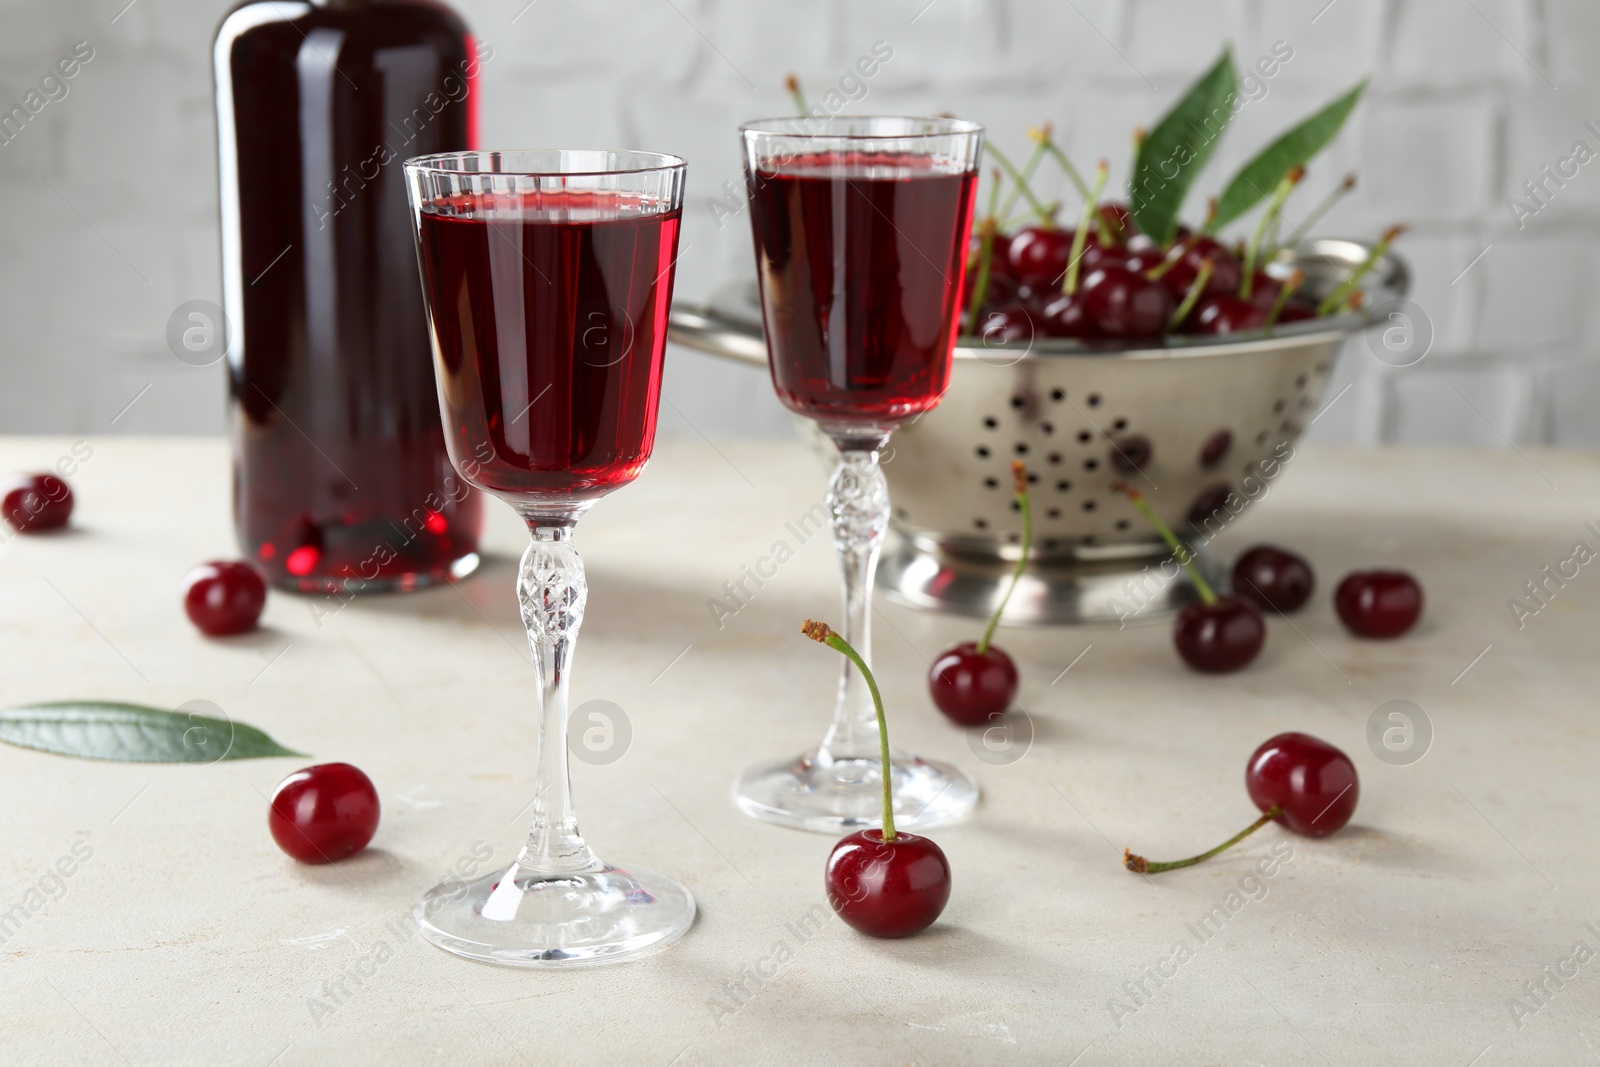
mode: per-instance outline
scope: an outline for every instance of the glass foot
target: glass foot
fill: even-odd
[[[754,818],[810,831],[840,834],[881,824],[881,775],[879,758],[825,759],[815,749],[797,759],[747,768],[734,783],[733,797],[737,807]],[[891,760],[895,820],[898,830],[920,831],[954,823],[966,817],[976,806],[979,789],[971,777],[952,766],[897,753]]]
[[[609,866],[562,875],[536,874],[517,863],[508,871],[469,882],[448,881],[427,892],[413,912],[424,938],[452,953],[485,962],[526,967],[573,967],[632,960],[664,948],[688,930],[697,910],[689,890],[671,878],[643,869],[625,870]]]

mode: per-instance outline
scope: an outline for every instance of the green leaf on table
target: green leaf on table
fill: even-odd
[[[137,762],[214,763],[223,760],[306,755],[283,747],[261,730],[246,724],[193,712],[168,711],[136,704],[88,701],[68,701],[32,704],[0,711],[0,741],[26,748],[82,758]]]
[[[1194,179],[1209,158],[1233,114],[1237,80],[1231,50],[1225,49],[1221,57],[1153,128],[1142,141],[1135,160],[1130,199],[1131,214],[1141,231],[1166,245],[1175,236],[1182,203]]]
[[[1285,133],[1266,147],[1232,178],[1218,200],[1218,210],[1213,229],[1218,229],[1245,214],[1268,196],[1287,172],[1308,162],[1334,139],[1361,97],[1367,84],[1365,78],[1351,90]]]

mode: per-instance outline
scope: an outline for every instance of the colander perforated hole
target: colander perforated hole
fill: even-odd
[[[1096,542],[1096,537],[1093,535],[1085,535],[1080,538],[1080,544],[1087,546],[1094,545]]]
[[[1058,548],[1059,542],[1054,539],[1048,539],[1042,542],[1043,548],[1048,551],[1052,551]]]
[[[992,417],[985,417],[983,421],[985,428],[992,430],[998,428],[999,423],[997,419],[991,416]]]
[[[1013,500],[1010,505],[1011,510],[1014,512],[1020,512],[1021,509],[1019,501]]]
[[[1056,484],[1056,488],[1058,492],[1068,492],[1071,488],[1071,482],[1067,480],[1059,480]]]
[[[1097,506],[1097,502],[1091,498],[1082,502],[1082,510],[1086,512],[1091,512],[1095,510]]]
[[[1314,367],[1315,372],[1319,374],[1327,373],[1328,368],[1328,363],[1325,361],[1318,361]]]
[[[1063,459],[1062,455],[1059,453],[1051,453],[1048,457],[1048,462],[1054,465],[1058,465],[1062,463]]]
[[[1054,429],[1053,424],[1046,422],[1039,423],[1038,429],[1041,434],[1047,436],[1053,434]]]
[[[1116,528],[1119,530],[1127,530],[1130,526],[1129,520],[1125,519],[1118,519],[1115,524]]]
[[[1077,438],[1080,443],[1088,443],[1092,438],[1092,433],[1086,429],[1078,433]]]
[[[1066,399],[1066,394],[1061,388],[1053,388],[1050,394],[1051,400],[1055,402],[1060,402]]]
[[[1086,471],[1093,471],[1097,469],[1099,465],[1098,459],[1092,457],[1084,460],[1083,466]]]
[[[894,509],[897,517],[903,520],[909,519],[909,511],[902,507]]]
[[[1308,377],[1303,373],[1295,377],[1295,386],[1300,389],[1306,389],[1308,382]]]
[[[998,479],[993,477],[986,477],[984,481],[985,486],[990,489],[997,489],[999,485]]]
[[[1020,456],[1028,454],[1029,448],[1027,442],[1019,442],[1015,444],[1014,449],[1015,453]]]
[[[1124,417],[1119,417],[1113,421],[1113,428],[1120,431],[1126,429],[1128,425],[1128,420]]]
[[[1273,410],[1274,414],[1282,414],[1285,410],[1287,406],[1286,399],[1280,398],[1273,404]]]
[[[1027,480],[1028,484],[1037,484],[1039,481],[1039,475],[1030,471],[1027,475]]]
[[[987,520],[981,517],[974,520],[974,525],[977,530],[985,530],[988,526]]]
[[[1269,431],[1265,430],[1259,432],[1256,438],[1256,444],[1259,446],[1264,446],[1268,441],[1270,437]]]
[[[1018,395],[1012,397],[1010,402],[1012,409],[1020,410],[1026,406],[1026,398],[1022,396]]]
[[[1061,515],[1061,512],[1059,508],[1051,508],[1047,510],[1047,517],[1051,519],[1059,519]]]
[[[1096,393],[1091,393],[1087,398],[1088,405],[1092,407],[1098,407],[1100,404],[1102,399],[1100,394]]]
[[[990,450],[985,446],[980,445],[976,448],[975,452],[978,458],[983,459],[989,458],[990,454]]]
[[[1018,543],[1020,540],[1020,534],[1013,532],[1008,534],[1007,537],[1008,542],[1013,543]]]

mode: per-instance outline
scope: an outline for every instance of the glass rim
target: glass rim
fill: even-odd
[[[839,114],[820,118],[810,115],[794,115],[751,120],[740,124],[737,131],[746,136],[753,134],[770,136],[846,140],[923,140],[942,137],[982,134],[986,130],[982,124],[953,117],[881,114],[863,115],[847,115]],[[898,120],[910,123],[942,124],[943,128],[918,132],[896,133],[845,133],[819,132],[809,133],[793,128],[792,124],[819,121],[825,125],[840,122],[868,122],[885,119]],[[779,123],[790,123],[792,128],[777,129]]]
[[[509,177],[550,178],[600,177],[686,170],[687,162],[681,157],[665,153],[628,149],[584,148],[524,148],[467,150],[428,154],[405,159],[402,164],[405,172],[471,176],[501,175]],[[554,155],[565,153],[588,153],[635,158],[644,165],[597,169],[570,170],[530,169],[474,170],[441,164],[493,157],[533,156],[540,153]]]

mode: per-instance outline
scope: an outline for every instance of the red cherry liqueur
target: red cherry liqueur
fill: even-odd
[[[224,20],[213,48],[217,94],[235,519],[241,550],[278,586],[309,592],[371,587],[407,589],[467,572],[476,564],[482,500],[455,473],[446,453],[401,162],[410,156],[475,147],[476,73],[493,51],[474,42],[461,18],[433,0],[253,0],[234,9]]]

